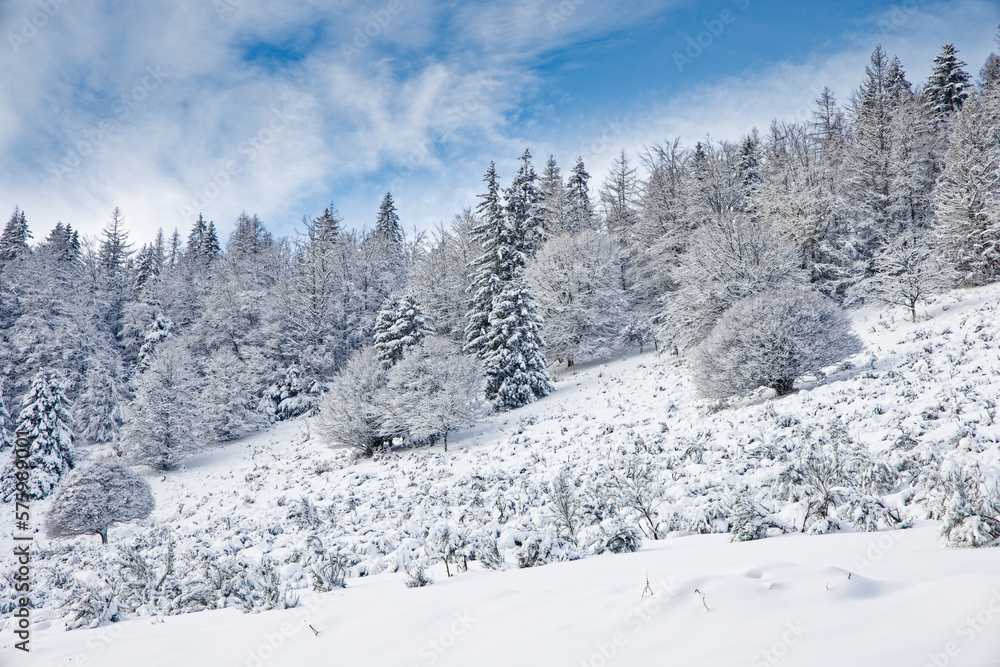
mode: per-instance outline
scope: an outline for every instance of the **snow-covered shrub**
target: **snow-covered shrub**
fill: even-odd
[[[638,527],[647,538],[656,539],[663,537],[662,523],[658,514],[658,507],[664,496],[665,488],[659,476],[659,470],[652,457],[633,455],[610,462],[604,489],[608,503],[613,507],[628,510],[635,514]]]
[[[1000,546],[1000,493],[995,483],[990,486],[981,470],[977,468],[961,469],[947,477],[946,484],[949,492],[944,504],[944,512],[942,534],[951,546],[970,547]]]
[[[303,379],[301,369],[296,365],[291,365],[280,378],[268,387],[258,409],[273,416],[275,420],[280,421],[306,415],[314,414],[317,408],[319,396],[315,381]]]
[[[175,609],[174,600],[181,596],[182,591],[176,576],[175,541],[172,536],[166,536],[163,544],[150,545],[145,550],[137,546],[128,545],[120,546],[117,561],[117,580],[116,593],[123,608],[130,612],[172,614]]]
[[[861,341],[852,333],[850,321],[839,306],[817,292],[796,288],[780,288],[742,299],[721,317],[708,337],[695,352],[692,365],[695,385],[705,397],[722,398],[735,394],[744,394],[761,386],[773,388],[780,396],[791,391],[794,381],[803,375],[817,373],[822,369],[861,351]]]
[[[74,579],[70,589],[70,601],[68,605],[70,613],[66,621],[66,629],[91,628],[97,627],[105,623],[120,620],[119,608],[114,588],[103,578],[96,574],[84,580]]]
[[[573,482],[568,471],[564,468],[551,484],[549,492],[549,506],[554,517],[559,536],[574,545],[578,544],[577,536],[582,526],[583,518],[578,497],[575,490]]]
[[[347,561],[341,554],[338,547],[327,549],[319,537],[311,536],[307,542],[307,548],[310,553],[307,557],[306,564],[312,577],[312,589],[319,592],[326,592],[346,586]]]
[[[57,493],[46,515],[45,522],[46,537],[59,538],[91,534],[100,535],[102,543],[106,543],[108,530],[113,523],[141,520],[149,516],[156,505],[148,482],[136,475],[110,456],[85,463],[70,473]]]
[[[383,401],[387,377],[381,361],[372,347],[366,347],[355,352],[331,383],[322,403],[316,422],[317,431],[334,447],[344,447],[352,449],[364,456],[370,456],[388,442],[382,434],[382,422],[386,413]]]
[[[756,501],[747,493],[739,497],[733,508],[733,513],[730,520],[731,541],[738,542],[762,539],[768,536],[770,532],[775,531],[786,532],[785,527],[775,519],[772,513],[760,503]]]

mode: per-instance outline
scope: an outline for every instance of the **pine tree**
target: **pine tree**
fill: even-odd
[[[148,465],[158,470],[171,470],[200,447],[200,413],[197,401],[197,389],[193,363],[187,350],[176,343],[163,346],[157,353],[148,368],[136,377],[136,397],[126,411],[127,421],[122,433],[122,442],[127,456],[135,463]]]
[[[546,239],[547,235],[540,209],[541,197],[537,175],[530,161],[532,156],[527,148],[520,158],[521,164],[512,183],[505,191],[506,206],[505,211],[507,225],[512,228],[516,251],[527,257],[531,257]]]
[[[631,166],[624,148],[614,161],[600,193],[601,202],[604,209],[604,219],[608,229],[619,234],[627,234],[638,220],[638,216],[635,205],[638,197],[637,172],[635,168]]]
[[[31,440],[30,453],[27,461],[30,477],[27,498],[40,499],[49,495],[68,471],[75,467],[76,463],[68,401],[65,394],[65,381],[59,373],[52,371],[40,371],[33,379],[29,392],[25,395],[16,433]],[[14,495],[15,471],[12,458],[6,465],[3,477],[4,484],[3,499],[8,502]]]
[[[73,419],[79,437],[86,441],[102,443],[113,442],[118,439],[124,419],[123,407],[127,400],[126,389],[128,382],[122,371],[120,362],[108,354],[104,359],[92,361],[83,378],[83,388],[74,403]]]
[[[173,322],[162,313],[156,312],[144,331],[142,340],[137,359],[137,371],[142,372],[148,368],[160,343],[170,337],[173,329]]]
[[[31,252],[27,241],[33,237],[28,228],[25,214],[17,206],[0,236],[0,261],[7,262]]]
[[[561,174],[560,169],[554,157],[550,156],[546,163],[539,182],[539,212],[542,222],[542,226],[548,234],[555,235],[565,231],[567,223],[566,216],[568,203],[566,198],[567,192]]]
[[[933,70],[926,83],[923,93],[924,102],[937,118],[941,118],[961,109],[963,104],[971,92],[971,76],[963,69],[967,64],[957,58],[957,53],[953,44],[946,44],[939,55],[935,57]]]
[[[105,226],[102,232],[99,255],[100,263],[107,275],[114,279],[122,274],[126,269],[132,253],[132,245],[128,241],[128,232],[124,225],[124,218],[121,209],[116,207],[112,212],[111,219]]]
[[[2,385],[4,384],[0,381],[0,455],[3,455],[7,450],[13,446],[14,440],[14,424],[5,403]]]
[[[565,197],[564,230],[573,233],[588,229],[595,229],[597,225],[596,217],[589,192],[589,182],[590,176],[585,167],[583,158],[579,156],[566,185]]]
[[[466,328],[466,351],[482,357],[483,339],[488,328],[495,295],[499,293],[501,286],[515,275],[526,262],[524,254],[517,251],[513,231],[506,223],[495,166],[492,161],[483,179],[487,185],[487,192],[480,196],[482,200],[476,209],[481,219],[471,232],[473,243],[481,248],[482,254],[469,264],[473,279],[469,290],[472,294],[472,307],[468,315],[468,324]]]
[[[945,255],[956,270],[962,283],[973,285],[990,283],[1000,278],[1000,203],[996,194],[1000,188],[1000,97],[982,94],[971,97],[956,115],[951,125],[948,150],[945,157],[946,166],[937,183],[934,193],[934,207],[937,223],[936,227]]]
[[[58,221],[56,226],[51,230],[45,242],[44,249],[56,260],[62,262],[74,262],[80,260],[80,243],[78,233],[69,225]]]
[[[384,196],[380,205],[375,227],[375,234],[380,238],[394,244],[401,244],[403,240],[403,235],[398,215],[393,200],[391,193],[387,192]]]
[[[374,346],[378,357],[386,371],[402,359],[407,349],[419,344],[425,337],[434,333],[430,320],[422,311],[419,303],[413,294],[407,293],[400,297],[392,297],[384,303],[377,316],[374,329]]]
[[[549,394],[553,389],[547,369],[547,363],[542,350],[544,343],[541,336],[542,322],[538,315],[535,300],[524,280],[519,275],[504,284],[496,297],[489,319],[489,328],[485,334],[481,356],[486,376],[485,394],[498,410],[514,409]]]
[[[243,257],[261,254],[274,245],[273,237],[267,230],[257,215],[249,216],[244,210],[237,218],[235,227],[229,238],[226,249],[228,253]]]

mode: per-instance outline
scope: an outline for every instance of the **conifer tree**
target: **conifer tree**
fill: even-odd
[[[582,157],[579,157],[566,184],[565,200],[564,229],[572,234],[588,229],[594,229],[597,225],[593,205],[589,192],[589,182],[590,176],[585,167]]]
[[[966,63],[958,59],[956,50],[953,44],[946,44],[939,55],[935,57],[933,70],[928,79],[923,92],[924,102],[939,119],[961,109],[963,104],[971,92],[970,76],[964,69]]]
[[[549,235],[559,234],[566,229],[567,191],[563,182],[560,169],[554,157],[550,156],[546,163],[539,182],[539,209],[542,225]]]
[[[407,349],[419,344],[425,337],[434,333],[430,320],[422,311],[419,303],[414,295],[408,293],[398,297],[391,297],[384,303],[377,316],[374,329],[374,345],[376,353],[386,371],[401,360]]]
[[[391,193],[387,192],[384,196],[380,205],[375,227],[375,234],[380,238],[394,244],[401,244],[403,240],[403,235],[398,216]]]
[[[13,213],[5,226],[0,238],[0,261],[10,261],[31,251],[27,241],[32,237],[27,224],[25,213],[16,206]]]
[[[127,456],[135,463],[148,465],[158,470],[172,470],[185,458],[197,450],[201,441],[200,419],[197,401],[197,389],[195,373],[190,355],[186,349],[177,343],[164,346],[157,352],[149,367],[136,378],[136,397],[126,411],[127,421],[122,433],[122,442]]]
[[[80,243],[78,233],[69,225],[58,221],[56,225],[49,233],[44,246],[49,255],[58,261],[65,262],[74,262],[80,260]]]
[[[124,224],[124,217],[120,208],[116,207],[112,212],[111,218],[102,231],[99,254],[100,263],[107,275],[113,279],[123,274],[126,269],[132,253],[132,245],[128,241],[128,232]]]
[[[27,496],[32,499],[43,499],[58,485],[62,476],[75,467],[76,463],[68,401],[65,394],[65,381],[58,372],[42,370],[35,375],[30,388],[23,401],[24,406],[19,415],[19,423],[16,432],[31,440],[27,465],[31,472]],[[12,458],[6,464],[3,476],[3,499],[8,502],[15,494],[15,471]]]
[[[547,368],[547,362],[542,351],[544,344],[541,336],[542,322],[538,315],[535,300],[524,280],[519,275],[504,284],[496,297],[489,319],[489,327],[484,337],[482,357],[486,379],[485,396],[499,410],[508,410],[522,406],[553,391]]]
[[[14,424],[5,403],[2,384],[0,381],[0,454],[5,452],[14,444]]]
[[[489,326],[489,319],[495,295],[499,293],[503,283],[510,280],[527,259],[516,250],[512,230],[506,223],[495,164],[491,162],[483,180],[487,185],[487,192],[480,196],[482,200],[477,207],[479,222],[471,232],[473,243],[479,247],[482,253],[469,265],[473,278],[470,288],[472,295],[472,307],[468,315],[468,324],[466,328],[466,351],[482,357],[483,338]]]
[[[527,148],[520,158],[521,164],[510,187],[505,190],[506,205],[505,210],[507,224],[512,228],[515,250],[529,258],[548,237],[541,214],[540,205],[542,196],[538,184],[538,177],[530,161],[532,156]]]

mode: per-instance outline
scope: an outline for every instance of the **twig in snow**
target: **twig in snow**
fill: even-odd
[[[699,594],[702,598],[703,605],[705,606],[706,611],[710,611],[706,601],[706,597],[704,593],[697,589],[696,588],[694,592]]]

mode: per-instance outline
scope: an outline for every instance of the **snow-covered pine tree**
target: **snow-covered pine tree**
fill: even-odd
[[[526,257],[532,256],[547,238],[548,233],[545,228],[540,206],[542,194],[539,188],[537,175],[531,163],[531,153],[527,148],[520,158],[521,164],[511,184],[504,193],[506,201],[505,212],[507,224],[512,228],[516,250]]]
[[[524,253],[518,250],[514,231],[506,222],[495,165],[492,161],[483,179],[487,186],[487,192],[480,196],[482,200],[477,207],[480,222],[471,230],[472,241],[481,249],[481,254],[468,265],[473,278],[469,290],[472,295],[472,303],[465,332],[466,338],[465,350],[482,358],[484,337],[489,327],[489,319],[495,297],[499,292],[503,284],[513,278],[525,264],[526,260]]]
[[[567,207],[566,191],[560,169],[554,157],[550,155],[546,163],[539,181],[539,209],[543,227],[551,236],[560,233],[565,230]]]
[[[25,213],[16,206],[13,213],[5,226],[0,238],[0,261],[7,262],[30,252],[28,241],[32,236],[27,224]]]
[[[128,458],[135,463],[148,465],[158,470],[172,470],[186,457],[197,451],[201,442],[201,419],[197,398],[198,393],[193,364],[188,350],[175,341],[170,341],[158,349],[149,367],[136,377],[136,396],[126,411],[126,423],[122,433],[123,447]]]
[[[244,211],[238,215],[235,227],[229,238],[226,248],[227,253],[243,257],[261,254],[274,245],[274,239],[257,215],[250,216]]]
[[[600,191],[600,198],[604,214],[604,219],[607,229],[615,233],[627,235],[638,220],[637,204],[639,195],[637,174],[637,170],[631,166],[628,156],[623,148],[621,152],[614,160],[607,176]]]
[[[424,314],[418,301],[412,293],[406,293],[400,296],[391,297],[384,303],[377,316],[374,328],[374,348],[383,366],[387,370],[401,360],[407,349],[419,344],[426,336],[434,333],[434,329],[430,322],[430,318]]]
[[[386,241],[395,244],[401,244],[403,241],[403,234],[396,208],[391,193],[387,192],[383,197],[380,205],[375,227],[375,234]]]
[[[589,191],[589,182],[590,176],[587,171],[582,157],[579,157],[566,183],[565,198],[564,229],[569,232],[574,233],[589,229],[596,229],[598,225]]]
[[[538,315],[535,299],[523,278],[518,274],[514,279],[505,282],[496,296],[489,318],[489,326],[484,336],[481,356],[486,376],[486,396],[498,410],[508,410],[522,406],[553,391],[543,351],[544,343],[541,335],[542,321]]]
[[[141,345],[139,350],[136,371],[141,372],[147,369],[152,360],[156,349],[159,344],[170,337],[174,326],[172,321],[162,313],[156,312],[144,331]]]
[[[79,437],[86,441],[103,443],[117,441],[124,419],[123,406],[127,400],[126,394],[128,382],[122,371],[120,359],[104,350],[99,350],[97,354],[88,361],[88,368],[83,379],[83,388],[74,403],[73,414],[74,424]]]
[[[286,354],[299,369],[306,382],[324,382],[332,376],[337,366],[346,360],[348,353],[344,324],[350,301],[342,288],[352,283],[349,279],[340,279],[350,262],[342,261],[352,256],[348,241],[341,238],[340,227],[342,221],[335,207],[331,204],[319,215],[305,222],[305,235],[296,248],[291,276],[288,282],[287,315],[284,331]]]
[[[113,457],[103,457],[85,463],[67,475],[65,482],[56,494],[45,516],[45,533],[48,538],[66,538],[81,535],[96,534],[100,536],[103,544],[108,542],[108,530],[112,524],[145,519],[156,505],[148,482],[134,473]]]
[[[2,382],[0,382],[0,453],[6,452],[14,444],[14,424],[6,405],[4,398]]]
[[[58,372],[42,370],[36,374],[23,401],[24,406],[18,417],[19,424],[15,432],[31,439],[30,452],[27,463],[31,472],[27,496],[32,499],[46,498],[60,482],[61,477],[75,467],[76,463],[68,401],[65,395],[65,381]],[[15,494],[15,470],[12,456],[6,464],[3,476],[3,501],[9,501]]]
[[[214,441],[227,441],[244,436],[263,427],[266,417],[258,410],[259,400],[257,392],[262,379],[256,369],[268,366],[265,361],[255,362],[254,357],[240,361],[231,350],[223,348],[213,353],[203,364],[202,376],[199,380],[198,411],[205,438]],[[260,352],[252,351],[256,358]]]
[[[72,229],[71,225],[57,222],[56,226],[52,229],[46,239],[43,248],[58,261],[65,262],[74,262],[80,259],[81,246],[78,232]]]
[[[133,253],[132,249],[133,245],[128,240],[128,232],[124,224],[124,217],[120,207],[115,207],[111,214],[111,218],[102,231],[100,244],[99,255],[100,264],[108,276],[113,280],[119,277],[126,269]]]
[[[923,90],[923,99],[925,104],[938,119],[943,118],[961,109],[973,88],[970,75],[963,68],[967,65],[957,57],[957,52],[953,44],[946,44],[939,55],[935,57],[932,71]]]
[[[990,283],[1000,278],[1000,197],[996,196],[1000,188],[1000,94],[976,94],[968,100],[952,121],[948,148],[945,158],[946,167],[938,180],[934,193],[934,208],[936,216],[936,227],[945,255],[959,274],[959,279],[963,284],[976,285]]]

